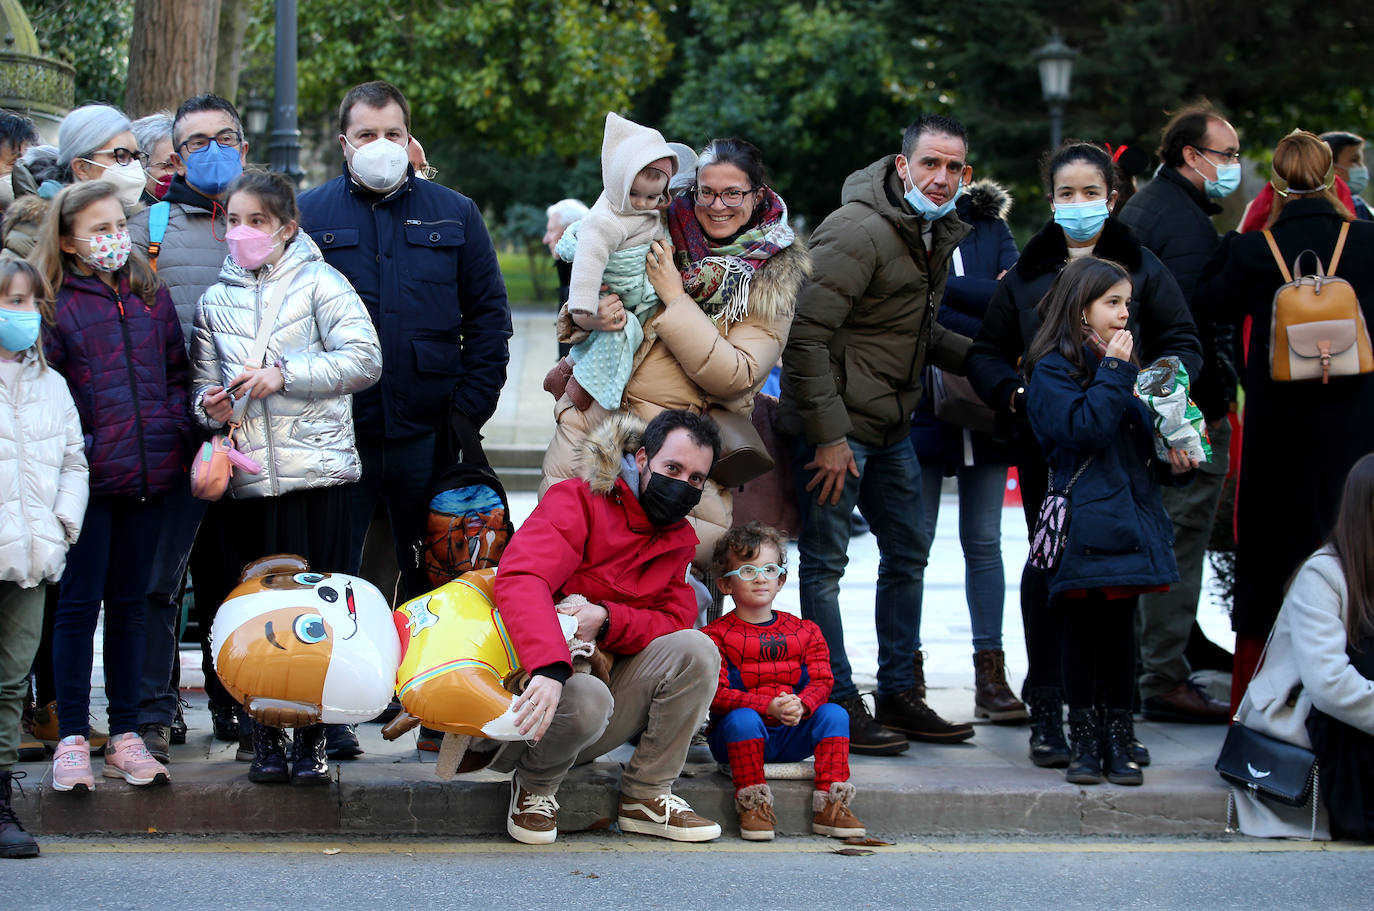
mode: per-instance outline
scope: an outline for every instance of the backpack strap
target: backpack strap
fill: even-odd
[[[1343,222],[1333,254],[1328,267],[1327,275],[1334,276],[1342,254],[1349,230],[1350,222]]]
[[[1266,229],[1263,233],[1276,263],[1286,284],[1293,282],[1293,277],[1287,265],[1284,261],[1276,242],[1271,232]]]
[[[148,226],[149,230],[148,261],[153,271],[157,272],[157,260],[161,245],[169,223],[170,215],[170,203],[166,201],[160,201],[148,208],[149,216]]]

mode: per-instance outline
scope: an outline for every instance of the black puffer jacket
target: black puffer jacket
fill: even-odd
[[[1233,351],[1235,334],[1229,325],[1205,323],[1198,318],[1195,294],[1207,263],[1220,246],[1220,239],[1211,217],[1222,210],[1174,168],[1161,166],[1152,180],[1129,200],[1118,217],[1145,247],[1155,254],[1174,277],[1197,322],[1204,352],[1203,376],[1193,376],[1192,396],[1209,421],[1223,417],[1234,399],[1238,376]]]

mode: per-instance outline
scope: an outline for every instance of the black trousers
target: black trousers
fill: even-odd
[[[1131,710],[1135,685],[1135,618],[1139,597],[1107,599],[1101,591],[1095,589],[1082,598],[1055,598],[1051,607],[1059,614],[1062,624],[1062,674],[1066,702],[1071,710],[1096,707]]]

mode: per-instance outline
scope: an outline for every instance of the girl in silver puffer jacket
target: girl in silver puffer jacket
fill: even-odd
[[[258,476],[235,470],[228,498],[209,510],[201,532],[217,536],[225,561],[224,578],[231,587],[248,562],[272,553],[298,553],[319,571],[343,571],[348,563],[350,485],[361,477],[354,437],[351,395],[375,384],[381,375],[381,352],[376,331],[363,302],[342,274],[326,263],[309,237],[298,230],[299,216],[293,186],[280,174],[245,173],[231,186],[227,198],[229,251],[218,283],[207,290],[197,304],[191,347],[195,417],[206,427],[217,431],[232,419],[240,422],[234,435],[237,448],[263,466]],[[285,732],[256,723],[250,781],[327,784],[324,725],[297,728],[288,769]],[[261,364],[246,364],[266,310],[280,282],[287,284]],[[197,596],[221,604],[228,591],[197,591]]]

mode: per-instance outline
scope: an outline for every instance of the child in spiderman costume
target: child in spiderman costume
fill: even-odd
[[[735,602],[733,611],[702,629],[718,646],[722,657],[718,690],[710,708],[712,721],[707,741],[716,760],[729,763],[734,783],[741,835],[746,840],[772,840],[776,823],[771,790],[764,777],[764,762],[797,762],[814,753],[813,832],[834,837],[863,836],[866,830],[848,807],[856,789],[849,781],[849,716],[843,708],[827,701],[833,684],[828,648],[817,624],[771,608],[785,577],[786,535],[757,521],[731,528],[715,547],[713,563],[718,585]]]

